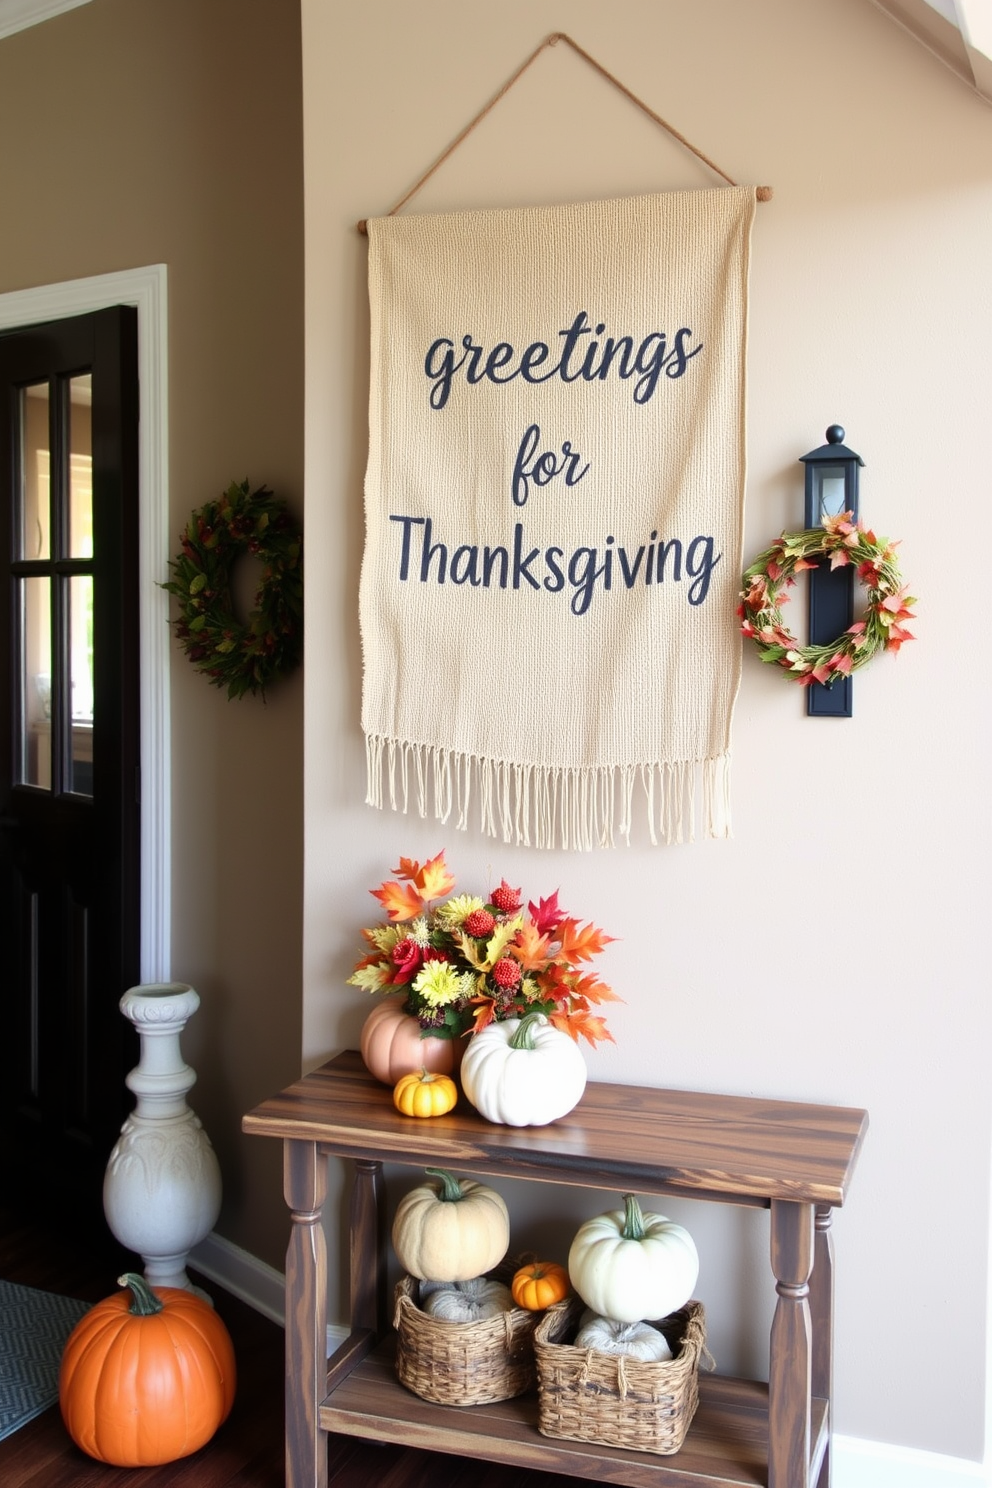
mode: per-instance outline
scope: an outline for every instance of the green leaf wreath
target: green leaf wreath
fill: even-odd
[[[894,554],[895,543],[878,538],[847,512],[827,519],[821,527],[783,534],[744,571],[738,613],[743,634],[756,642],[761,661],[782,666],[800,685],[831,684],[837,677],[851,674],[883,649],[897,652],[903,643],[914,638],[901,622],[914,618],[911,607],[917,602],[902,585]],[[820,645],[801,645],[783,624],[781,607],[790,597],[783,591],[795,584],[796,573],[817,567],[817,560],[829,556],[831,568],[852,565],[867,591],[868,603],[864,616],[834,640]]]
[[[180,601],[180,614],[170,622],[190,661],[217,687],[226,688],[229,699],[260,692],[298,665],[302,651],[302,533],[283,502],[264,486],[251,492],[248,481],[231,484],[222,496],[195,511],[180,536],[181,550],[169,564],[173,578],[161,586]],[[257,557],[263,565],[262,580],[246,622],[236,617],[231,590],[231,574],[236,560],[245,553]]]

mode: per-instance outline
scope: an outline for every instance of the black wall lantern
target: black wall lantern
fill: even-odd
[[[845,429],[832,424],[826,431],[827,443],[801,457],[805,467],[805,525],[807,529],[822,526],[825,518],[851,513],[854,521],[858,518],[859,469],[864,463],[861,457],[844,444]],[[853,569],[848,565],[833,570],[822,560],[809,575],[809,644],[824,644],[843,633],[853,622]],[[808,716],[851,717],[853,712],[852,679],[848,676],[834,681],[830,686],[815,682],[806,689]]]

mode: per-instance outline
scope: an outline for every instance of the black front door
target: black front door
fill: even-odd
[[[133,1031],[118,1010],[119,996],[139,979],[139,848],[137,318],[133,308],[121,307],[0,334],[0,927],[3,1044],[0,1095],[6,1146],[30,1168],[54,1167],[92,1195],[128,1105],[124,1075],[135,1061]]]

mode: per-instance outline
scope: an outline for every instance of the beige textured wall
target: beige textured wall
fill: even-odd
[[[461,887],[476,890],[506,877],[532,895],[560,889],[562,903],[619,936],[602,966],[626,1002],[611,1015],[618,1046],[589,1056],[594,1077],[867,1106],[873,1125],[849,1204],[837,1217],[837,1430],[976,1460],[983,1452],[989,1211],[989,981],[987,948],[989,692],[981,665],[983,562],[972,541],[986,526],[990,392],[989,265],[992,261],[992,111],[867,0],[697,0],[697,4],[587,0],[303,0],[307,255],[307,518],[309,539],[304,1054],[310,1064],[355,1041],[367,1004],[345,981],[374,905],[367,893],[404,854],[423,858],[444,846]],[[800,695],[748,653],[735,723],[734,841],[584,855],[533,852],[365,807],[357,601],[367,429],[366,245],[354,222],[389,208],[544,35],[562,27],[737,178],[774,186],[774,202],[758,209],[753,242],[747,555],[802,519],[800,457],[838,420],[866,461],[863,510],[880,531],[902,538],[903,567],[920,599],[919,642],[857,678],[853,721],[807,721]],[[710,176],[562,46],[547,53],[418,198],[423,209],[520,204],[712,184]],[[769,1285],[765,1216],[666,1203],[698,1238],[713,1350],[723,1370],[765,1368]],[[562,1245],[599,1196],[549,1195],[534,1187],[512,1195],[516,1233]],[[515,707],[534,680],[526,657],[509,658],[502,700]],[[928,1369],[939,1346],[951,1364]]]
[[[269,484],[302,515],[303,309],[300,37],[298,7],[274,0],[95,0],[91,4],[0,41],[0,292],[162,262],[169,272],[170,532],[177,533],[189,514],[235,479]],[[197,986],[203,1002],[182,1043],[199,1077],[191,1099],[218,1152],[226,1187],[219,1233],[281,1268],[286,1237],[278,1147],[240,1135],[241,1114],[299,1072],[301,1004],[302,760],[302,675],[260,699],[228,703],[174,649],[172,666],[173,870],[172,975]]]

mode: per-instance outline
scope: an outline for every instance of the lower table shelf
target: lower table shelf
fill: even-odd
[[[333,1391],[318,1409],[319,1425],[326,1431],[563,1474],[638,1488],[665,1483],[666,1488],[700,1488],[704,1485],[745,1485],[749,1488],[764,1488],[768,1480],[768,1390],[764,1384],[718,1376],[700,1376],[700,1405],[681,1451],[669,1457],[543,1436],[538,1429],[538,1402],[535,1394],[482,1407],[445,1407],[423,1401],[400,1384],[393,1369],[392,1343],[388,1341],[362,1362]],[[828,1410],[825,1400],[812,1399],[810,1481],[815,1482],[828,1437]]]
[[[391,1442],[635,1488],[828,1488],[832,1353],[833,1266],[831,1210],[842,1204],[867,1125],[866,1112],[838,1107],[590,1082],[575,1111],[544,1128],[514,1128],[486,1122],[469,1107],[426,1123],[397,1113],[390,1090],[370,1077],[357,1051],[345,1051],[245,1115],[243,1129],[284,1143],[284,1195],[293,1219],[286,1264],[287,1425],[286,1488],[327,1488],[327,1432]],[[385,1162],[413,1169],[442,1166],[462,1175],[770,1207],[770,1264],[777,1294],[769,1339],[769,1387],[710,1375],[701,1381],[701,1405],[680,1452],[668,1457],[545,1437],[538,1430],[534,1396],[484,1409],[431,1406],[405,1390],[394,1376],[388,1353],[366,1351],[374,1338],[387,1336],[390,1320]],[[351,1333],[328,1366],[325,1351],[327,1316],[327,1259],[324,1232],[329,1156],[351,1163],[349,1214]]]

